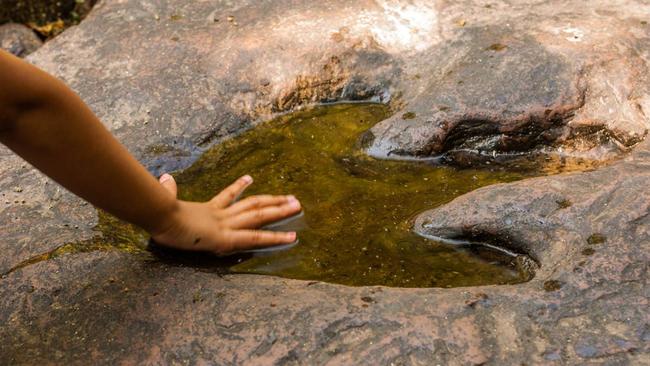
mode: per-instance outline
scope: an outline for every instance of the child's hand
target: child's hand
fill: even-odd
[[[209,251],[221,254],[253,248],[294,242],[297,234],[259,231],[255,228],[299,212],[300,204],[293,196],[255,196],[233,204],[233,200],[253,181],[249,176],[241,178],[207,203],[182,202],[176,199],[176,185],[172,177],[166,174],[158,182],[110,133],[81,99],[62,82],[24,61],[0,49],[0,141],[40,170],[74,193],[117,217],[146,229],[158,243],[180,249]]]
[[[296,232],[277,232],[254,230],[265,224],[279,220],[299,212],[301,208],[297,199],[292,196],[276,196],[264,195],[248,197],[238,202],[232,203],[252,182],[251,176],[243,176],[206,203],[178,201],[178,207],[170,217],[165,219],[160,231],[152,233],[152,239],[159,244],[178,249],[208,251],[221,255],[249,249],[295,242]],[[176,198],[177,186],[171,175],[165,174],[160,178],[160,183]]]

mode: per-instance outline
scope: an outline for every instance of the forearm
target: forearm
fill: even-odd
[[[152,232],[161,227],[161,221],[176,209],[177,202],[128,152],[105,128],[78,96],[58,80],[39,70],[20,61],[5,59],[0,72],[8,72],[7,68],[20,68],[23,75],[28,72],[26,80],[13,80],[5,74],[5,86],[20,88],[11,103],[5,103],[2,126],[0,130],[0,141],[40,170],[74,193],[103,209],[123,219],[134,223]],[[20,99],[20,93],[25,89],[26,98]]]

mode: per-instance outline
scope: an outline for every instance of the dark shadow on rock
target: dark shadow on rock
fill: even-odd
[[[148,251],[152,254],[156,261],[174,267],[186,267],[195,269],[206,272],[215,273],[219,275],[230,274],[229,268],[252,257],[252,254],[236,254],[225,256],[218,256],[214,254],[205,252],[198,252],[182,251],[158,245],[154,241],[150,240],[147,247]]]

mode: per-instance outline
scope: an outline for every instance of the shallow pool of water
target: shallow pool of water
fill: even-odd
[[[241,257],[228,267],[230,272],[264,274],[300,279],[325,281],[350,285],[379,285],[409,287],[448,287],[518,283],[528,280],[531,274],[519,266],[515,256],[485,246],[475,245],[455,246],[423,238],[411,232],[412,220],[418,212],[441,205],[462,194],[490,184],[513,181],[523,177],[514,172],[465,169],[461,170],[419,162],[376,160],[365,155],[359,148],[359,135],[389,114],[387,108],[377,104],[338,104],[312,108],[275,119],[211,149],[187,170],[176,174],[180,198],[188,200],[207,200],[241,175],[250,174],[256,180],[245,195],[267,193],[296,195],[304,207],[306,228],[299,232],[299,244],[292,249],[271,254]]]

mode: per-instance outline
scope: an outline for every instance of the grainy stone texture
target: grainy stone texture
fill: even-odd
[[[11,23],[9,24],[0,25],[0,48],[19,57],[24,57],[33,52],[41,46],[43,42],[38,37],[31,29],[23,25]]]
[[[422,234],[455,238],[472,236],[529,253],[542,265],[533,281],[521,285],[447,289],[356,288],[259,276],[221,276],[205,267],[184,266],[145,255],[115,251],[71,254],[21,267],[0,279],[0,364],[116,364],[326,364],[650,364],[650,326],[648,273],[650,233],[650,144],[643,140],[648,124],[647,62],[650,55],[650,5],[642,1],[415,1],[240,1],[233,5],[218,1],[107,0],[100,3],[86,20],[47,44],[27,59],[68,82],[127,147],[155,173],[186,166],[204,149],[271,116],[309,103],[347,99],[371,99],[392,104],[397,114],[376,126],[366,138],[371,153],[381,156],[429,156],[458,150],[512,152],[543,150],[557,155],[565,151],[614,162],[594,172],[565,174],[482,188],[417,217],[413,228]],[[96,211],[64,191],[5,150],[0,150],[0,251],[0,272],[70,241],[91,238]]]
[[[420,67],[411,93],[406,93],[407,109],[415,116],[406,120],[401,113],[374,127],[369,135],[371,156],[383,157],[452,155],[465,151],[492,155],[543,150],[563,154],[606,160],[630,149],[646,136],[648,125],[644,112],[649,106],[647,74],[648,26],[643,20],[647,15],[647,5],[629,6],[624,2],[614,5],[617,11],[571,1],[559,7],[557,3],[498,2],[482,6],[471,1],[461,1],[445,6],[438,19],[442,41],[413,57],[426,59]],[[463,24],[460,30],[453,26]]]

